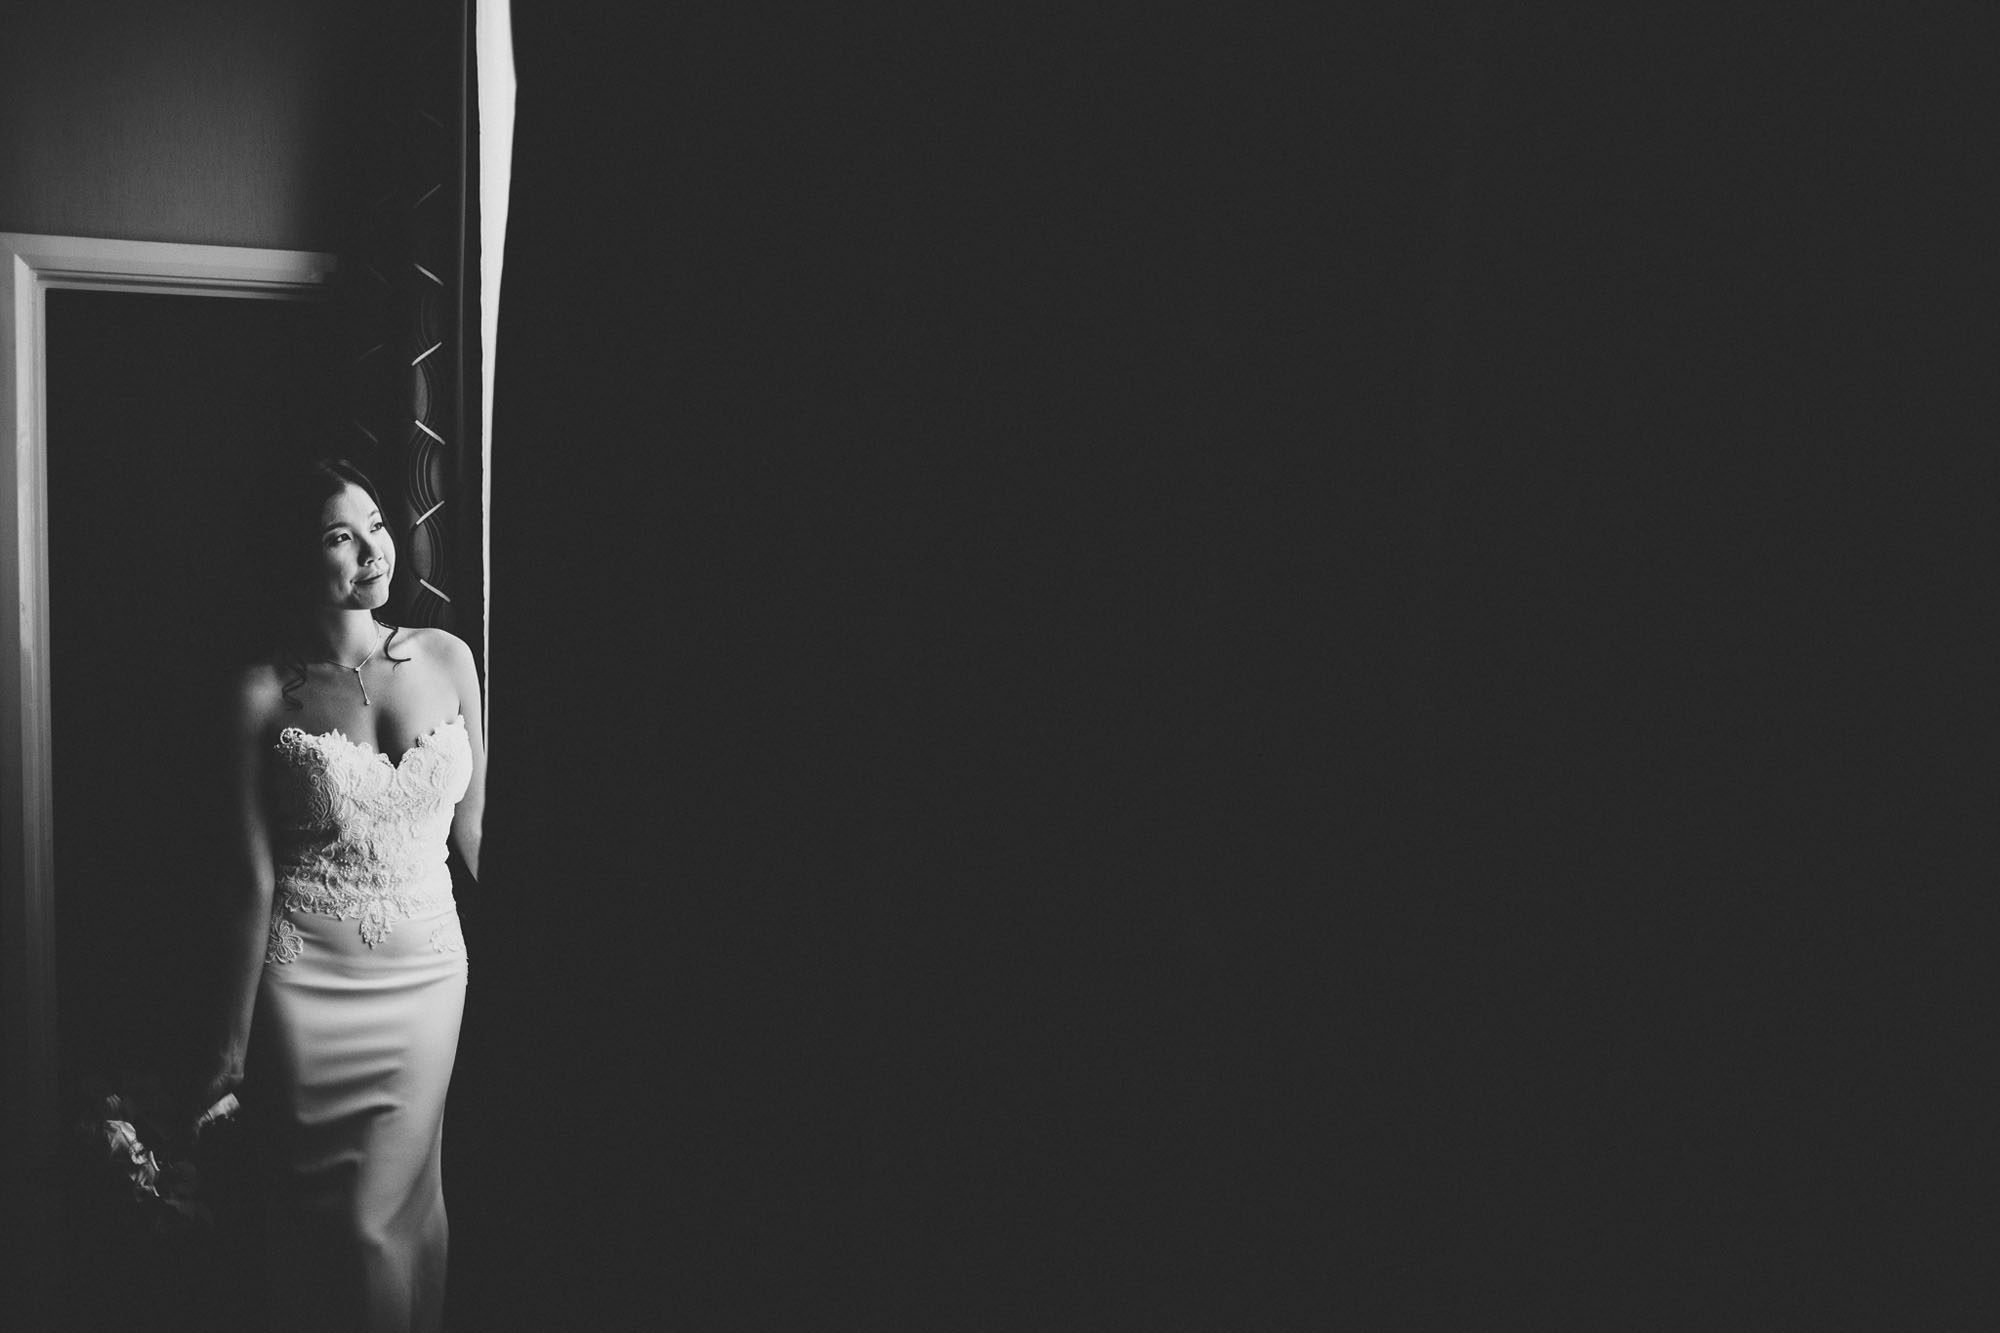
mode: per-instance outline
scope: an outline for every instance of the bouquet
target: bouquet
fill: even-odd
[[[163,1112],[159,1099],[116,1092],[99,1097],[75,1127],[84,1147],[84,1165],[98,1198],[126,1200],[155,1234],[169,1235],[214,1225],[214,1213],[203,1199],[195,1152],[204,1138],[212,1138],[215,1128],[233,1125],[239,1108],[235,1094],[228,1094],[198,1115],[191,1129],[176,1132],[171,1116]]]
[[[67,1140],[60,1291],[65,1327],[88,1333],[155,1333],[263,1328],[257,1285],[242,1280],[262,1259],[255,1153],[248,1108],[239,1108],[233,1095],[222,1097],[197,1116],[192,1098],[168,1096],[161,1079],[128,1069],[92,1080],[73,1103]]]

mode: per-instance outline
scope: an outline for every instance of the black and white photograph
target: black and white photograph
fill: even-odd
[[[1997,1323],[1989,1123],[1999,930],[1988,637],[2000,400],[2000,226],[1990,141],[2000,17],[1984,6],[1302,4],[564,5],[502,0],[8,0],[0,23],[0,577],[18,611],[0,665],[0,1327],[25,1333],[504,1333],[508,1330],[998,1330],[1976,1329]]]

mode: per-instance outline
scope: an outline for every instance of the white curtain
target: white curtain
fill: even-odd
[[[481,350],[481,475],[482,554],[486,603],[482,614],[483,642],[481,656],[487,670],[486,708],[488,735],[491,731],[492,662],[490,653],[492,614],[491,499],[493,407],[499,301],[508,204],[516,85],[512,44],[509,0],[474,0],[474,56],[477,74],[480,244],[479,305]]]

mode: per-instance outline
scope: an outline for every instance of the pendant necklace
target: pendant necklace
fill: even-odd
[[[333,665],[339,668],[353,673],[362,694],[364,706],[372,706],[372,701],[369,696],[361,672],[380,650],[387,637],[378,635],[377,643],[358,665],[350,667],[340,662],[323,659],[324,664]],[[381,628],[378,621],[377,628]]]

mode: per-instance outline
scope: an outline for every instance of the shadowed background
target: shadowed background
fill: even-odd
[[[1480,1326],[1515,1315],[1539,1326],[1861,1321],[1978,1323],[1986,1233],[1937,1223],[1983,1198],[1992,840],[1983,647],[1996,270],[1976,148],[1992,23],[1981,6],[1937,3],[1871,21],[1741,3],[1635,15],[1553,3],[1503,17],[1444,6],[1170,15],[1130,7],[769,16],[683,4],[640,15],[518,13],[519,133],[496,388],[492,776],[486,879],[465,903],[475,975],[447,1142],[460,1326],[962,1327]]]

